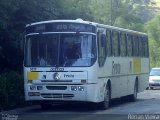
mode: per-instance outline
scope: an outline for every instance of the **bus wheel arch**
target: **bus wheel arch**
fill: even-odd
[[[100,109],[104,110],[108,108],[109,108],[111,97],[111,83],[109,79],[105,85],[104,92],[104,100],[101,102],[99,104]]]
[[[130,101],[135,102],[137,100],[138,88],[138,77],[136,77],[134,84],[133,94],[131,95],[130,96]]]
[[[137,84],[137,93],[139,90],[139,82],[138,75],[135,80],[135,84]]]

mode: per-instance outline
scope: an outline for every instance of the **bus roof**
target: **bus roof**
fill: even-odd
[[[75,20],[53,20],[45,21],[37,22],[29,24],[26,25],[26,27],[34,25],[42,24],[49,23],[61,22],[65,22],[78,23],[88,24],[94,25],[96,25],[92,23],[94,22],[84,21],[81,19],[77,19]]]
[[[31,25],[36,25],[48,23],[63,22],[77,23],[88,24],[98,27],[109,29],[116,30],[116,31],[120,31],[127,32],[135,34],[142,34],[147,36],[147,34],[145,33],[132,30],[122,28],[109,25],[100,24],[95,22],[85,21],[81,19],[77,19],[75,20],[54,20],[44,21],[32,23],[26,25],[26,27],[33,26]]]

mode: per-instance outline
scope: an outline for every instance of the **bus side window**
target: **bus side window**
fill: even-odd
[[[119,33],[114,31],[112,34],[113,42],[114,52],[113,50],[114,54],[115,57],[119,56],[119,52],[120,54],[119,50],[119,46],[120,48],[119,43],[119,34],[118,36]]]
[[[106,37],[107,36],[100,32],[100,31],[97,32],[97,38],[98,38],[98,62],[100,67],[102,67],[104,64],[105,63],[106,57],[107,56],[107,53],[106,53],[106,45],[104,45],[104,43],[106,44],[105,42],[104,43],[102,43],[104,41],[104,37]],[[107,38],[105,38],[106,40]]]
[[[145,53],[144,40],[142,36],[141,38],[141,42],[142,46],[141,44],[142,57],[145,57]]]
[[[146,53],[147,51],[146,57],[149,57],[149,49],[148,38],[146,38],[146,50],[147,48]]]
[[[136,47],[135,45],[136,49],[136,55],[138,58],[139,54],[139,37],[137,36],[135,36],[135,43]]]
[[[112,56],[112,40],[111,31],[107,30],[106,30],[107,44],[107,55],[108,57]]]
[[[125,47],[126,51],[125,56],[129,55],[128,54],[127,48],[128,50],[127,46],[128,48],[127,43],[128,45],[127,40],[128,38],[126,32],[125,34]]]
[[[127,51],[128,49],[128,55],[129,57],[133,56],[133,51],[132,47],[133,49],[132,44],[132,36],[128,34],[128,38],[127,45],[128,43],[127,47],[128,45]]]
[[[121,55],[122,56],[126,56],[126,37],[125,33],[121,33],[120,36],[120,49],[121,53],[120,51]]]
[[[140,38],[141,37],[137,36],[137,56],[141,56],[140,51],[141,51],[140,46]]]
[[[133,37],[133,42],[132,40],[133,46],[133,56],[136,56],[136,44],[135,37]]]
[[[144,52],[143,47],[143,42],[142,44],[143,38],[141,37],[139,37],[139,56],[143,57],[143,50]]]
[[[143,41],[144,47],[144,57],[149,57],[149,52],[148,45],[148,41],[146,37],[143,38],[144,43]]]
[[[134,56],[138,57],[139,55],[139,37],[138,36],[134,36],[134,43],[133,41],[134,45]]]

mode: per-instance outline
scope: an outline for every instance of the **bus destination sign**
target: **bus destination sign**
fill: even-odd
[[[32,33],[48,32],[91,32],[95,33],[96,30],[94,26],[92,25],[79,23],[63,22],[56,22],[52,23],[48,23],[40,24],[29,26],[26,28],[26,32],[27,34]]]
[[[71,31],[78,32],[76,31],[83,32],[91,32],[92,31],[92,27],[93,26],[84,24],[72,23],[60,23],[53,25],[53,30],[58,31]]]

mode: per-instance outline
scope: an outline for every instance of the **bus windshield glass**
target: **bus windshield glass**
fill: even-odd
[[[57,34],[45,34],[31,35],[27,36],[25,50],[25,66],[46,67],[46,66],[57,67],[65,67],[80,66],[78,67],[85,66],[89,66],[93,65],[96,60],[96,43],[95,36],[90,34],[71,34],[65,33],[61,34],[55,33]]]
[[[160,76],[160,69],[152,69],[150,73],[150,76]]]

